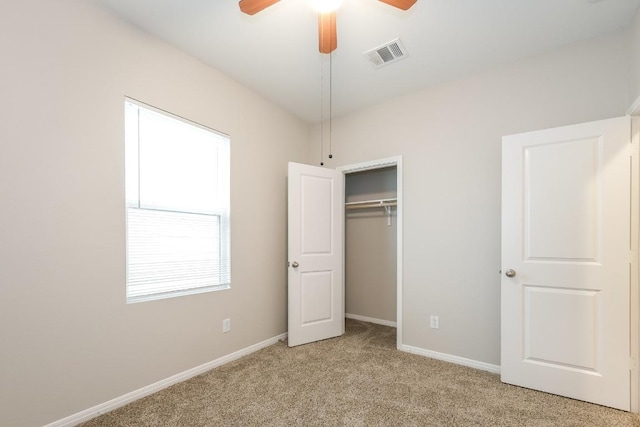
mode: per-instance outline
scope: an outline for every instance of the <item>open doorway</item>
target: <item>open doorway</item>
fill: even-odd
[[[402,160],[401,156],[337,168],[344,174],[345,196],[345,240],[344,244],[345,290],[345,317],[397,327],[397,349],[402,346],[402,171]]]

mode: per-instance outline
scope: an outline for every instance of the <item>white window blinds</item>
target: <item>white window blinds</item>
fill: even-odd
[[[187,121],[127,99],[125,103],[125,118],[127,225],[127,302],[134,302],[228,288],[230,283],[229,165],[230,161],[228,137]]]

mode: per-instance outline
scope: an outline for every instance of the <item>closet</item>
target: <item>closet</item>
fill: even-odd
[[[346,317],[393,326],[396,326],[397,270],[397,235],[396,206],[397,198],[397,167],[393,166],[345,174],[345,309]]]

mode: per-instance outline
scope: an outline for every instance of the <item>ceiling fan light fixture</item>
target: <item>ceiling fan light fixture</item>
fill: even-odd
[[[314,10],[322,14],[334,12],[339,9],[343,2],[343,0],[312,0],[311,2]]]
[[[341,5],[344,0],[311,0],[311,4],[318,13],[319,52],[323,54],[331,54],[337,47],[336,11]],[[239,0],[239,7],[242,12],[249,15],[253,15],[278,2],[280,0]],[[376,67],[376,62],[383,64],[391,61],[391,60],[404,55],[400,47],[396,46],[399,53],[395,54],[390,52],[388,56],[393,57],[387,59],[379,52],[374,53],[374,59],[369,58]],[[415,4],[417,0],[379,0],[394,7],[404,10],[408,9]]]

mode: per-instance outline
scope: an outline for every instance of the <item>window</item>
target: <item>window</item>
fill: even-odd
[[[230,288],[230,245],[229,202],[230,198],[229,167],[230,161],[228,137],[196,124],[126,98],[125,103],[125,145],[127,223],[126,289],[127,302],[136,302]]]

